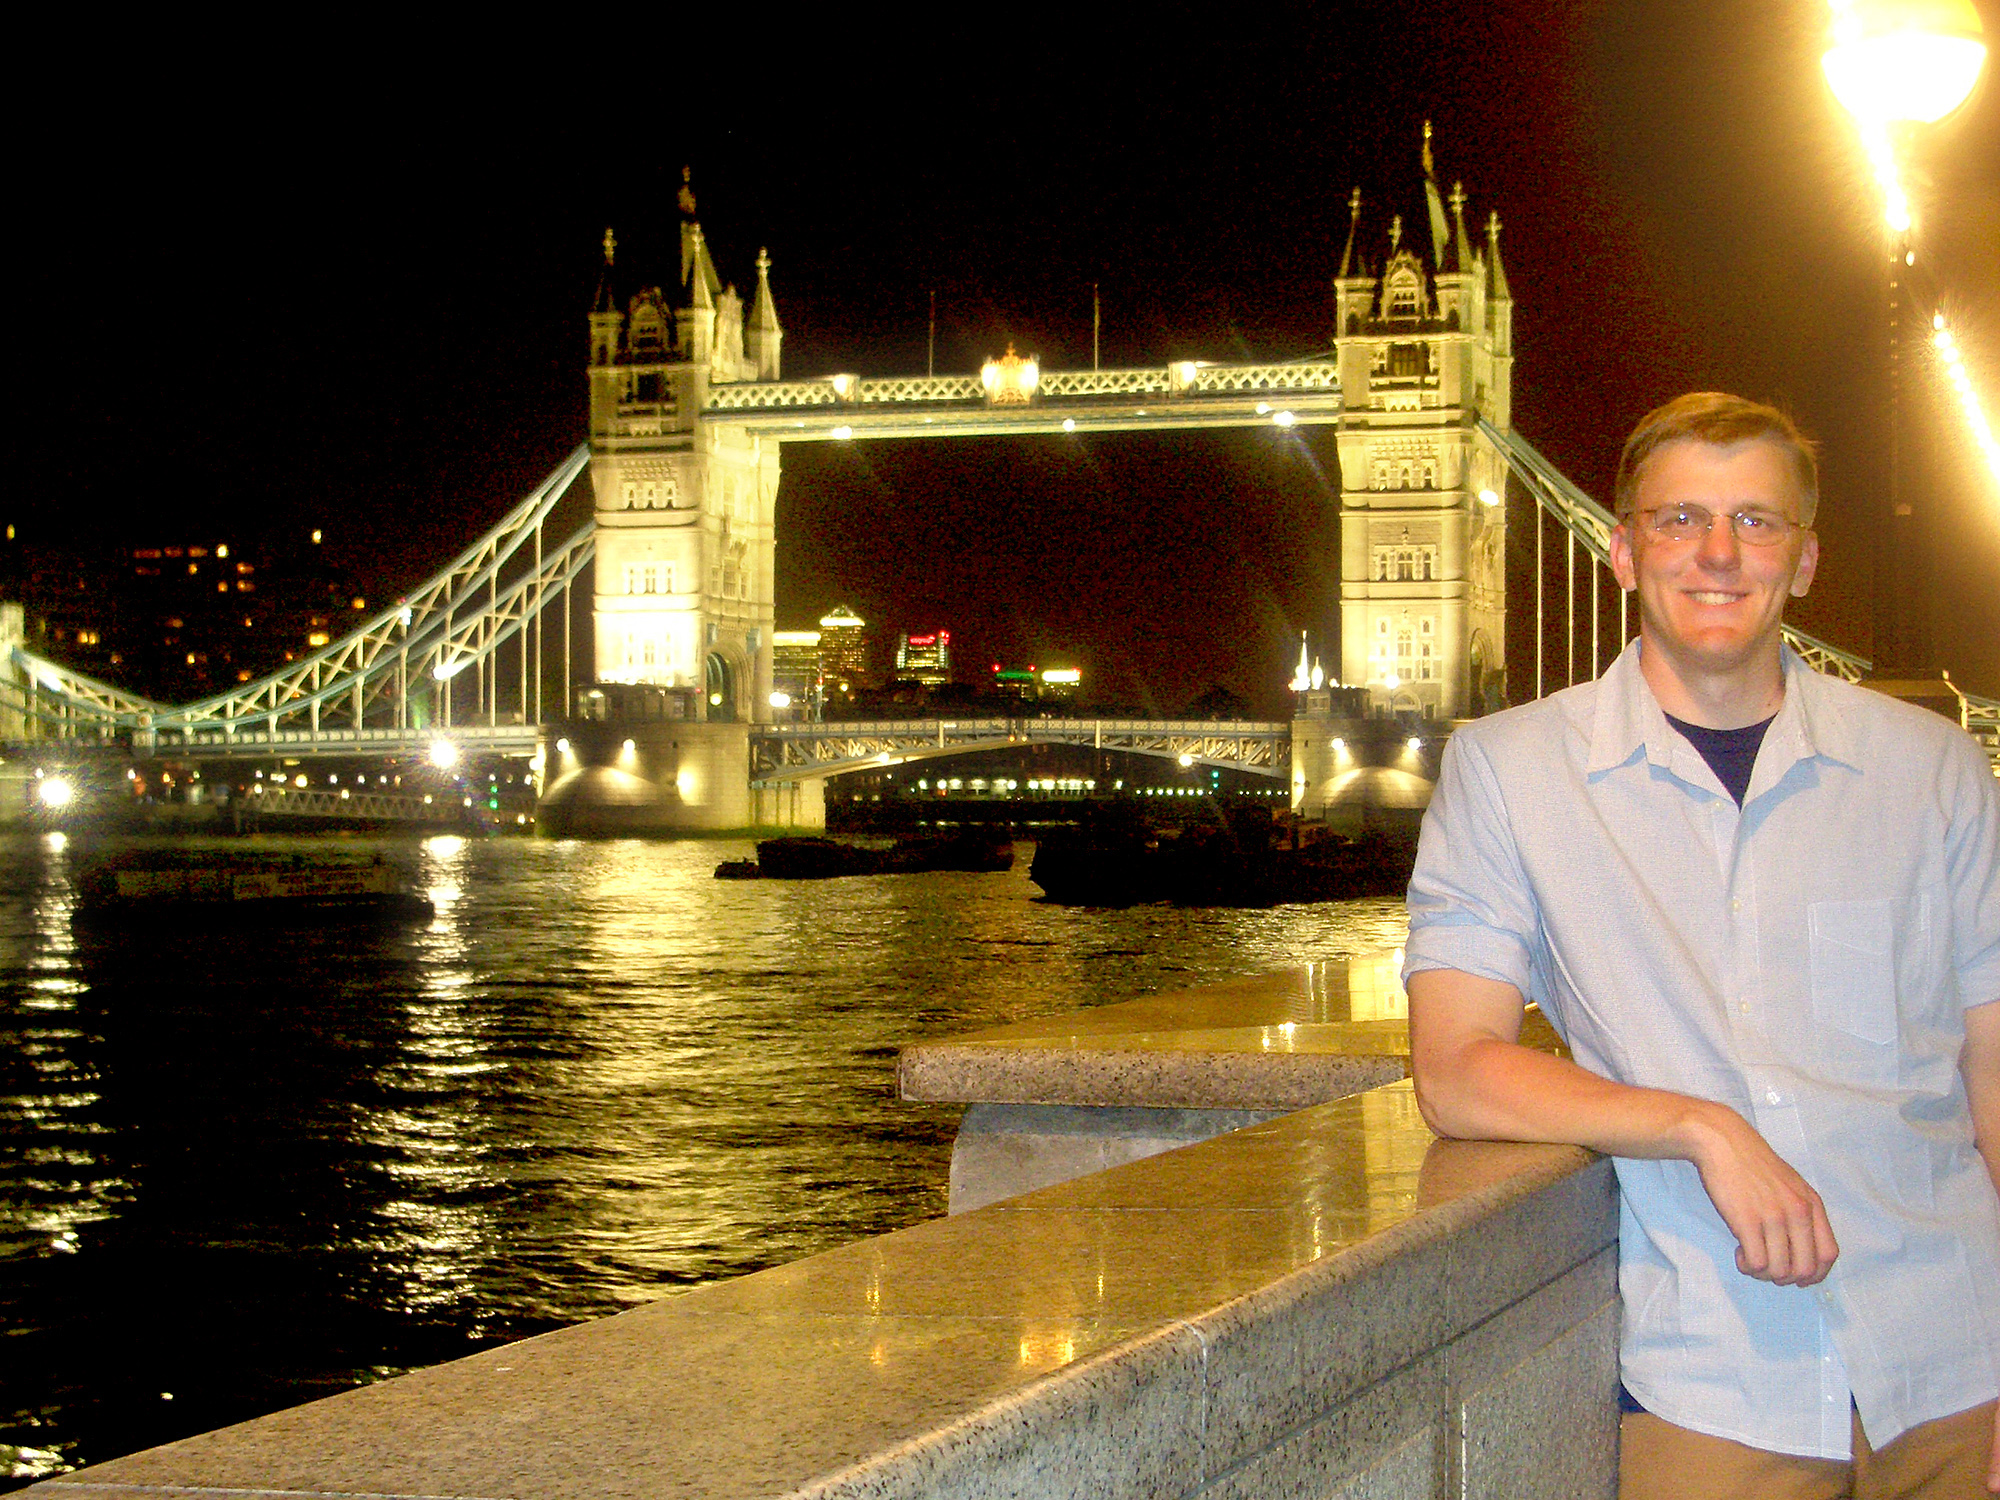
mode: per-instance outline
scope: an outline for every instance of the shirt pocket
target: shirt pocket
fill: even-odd
[[[1897,984],[1893,904],[1886,900],[1837,900],[1814,902],[1809,907],[1811,997],[1814,1016],[1819,1022],[1871,1044],[1886,1045],[1897,1040]]]

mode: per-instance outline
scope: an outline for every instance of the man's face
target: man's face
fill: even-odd
[[[1775,658],[1785,600],[1806,593],[1817,567],[1818,543],[1812,532],[1800,528],[1775,546],[1748,546],[1738,540],[1728,518],[1738,511],[1759,510],[1799,522],[1801,502],[1785,450],[1771,440],[1755,439],[1724,446],[1686,439],[1664,444],[1649,457],[1640,473],[1634,516],[1615,528],[1610,543],[1612,567],[1622,587],[1638,590],[1644,640],[1680,667],[1704,675],[1734,670],[1768,653]],[[1698,505],[1716,517],[1705,537],[1676,542],[1655,535],[1646,517],[1657,508],[1681,504]]]

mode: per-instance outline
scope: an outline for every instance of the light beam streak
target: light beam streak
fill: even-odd
[[[1959,397],[1967,426],[1984,459],[1996,486],[2000,486],[2000,448],[1974,389],[1972,381],[1944,315],[1940,312],[1933,317],[1933,342],[1939,353],[1949,379]]]

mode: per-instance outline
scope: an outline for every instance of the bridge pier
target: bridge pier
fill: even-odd
[[[782,783],[753,784],[750,789],[752,820],[760,827],[780,827],[821,832],[826,826],[825,778],[811,778]]]
[[[753,820],[748,776],[749,724],[685,720],[619,721],[572,719],[550,723],[542,732],[543,771],[536,830],[550,836],[618,837],[713,832],[747,827]]]
[[[1337,832],[1352,836],[1371,831],[1415,837],[1433,788],[1447,727],[1428,721],[1413,723],[1393,718],[1325,715],[1306,715],[1292,721],[1291,786],[1293,811],[1305,819],[1324,822]]]

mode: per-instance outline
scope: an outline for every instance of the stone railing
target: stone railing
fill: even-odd
[[[1338,367],[1333,362],[1322,363],[1258,365],[1197,365],[1188,386],[1194,392],[1226,392],[1253,390],[1333,390],[1339,387]]]
[[[1439,1141],[1421,1123],[1409,1085],[1399,1081],[793,1263],[46,1481],[28,1492],[48,1500],[212,1494],[470,1496],[565,1500],[574,1495],[883,1496],[1240,1497],[1305,1493],[1340,1497],[1611,1496],[1616,1484],[1616,1200],[1609,1162],[1575,1148]],[[1273,1003],[1317,1015],[1332,988],[1317,981],[1234,993],[1197,992],[1151,1018],[1208,1035],[1211,1053],[1283,1050],[1285,1022],[1263,1024]],[[1356,1015],[1349,993],[1341,1024],[1374,1025],[1372,1051],[1394,1053],[1394,1016]],[[1266,1100],[1273,1074],[1244,1097]]]

